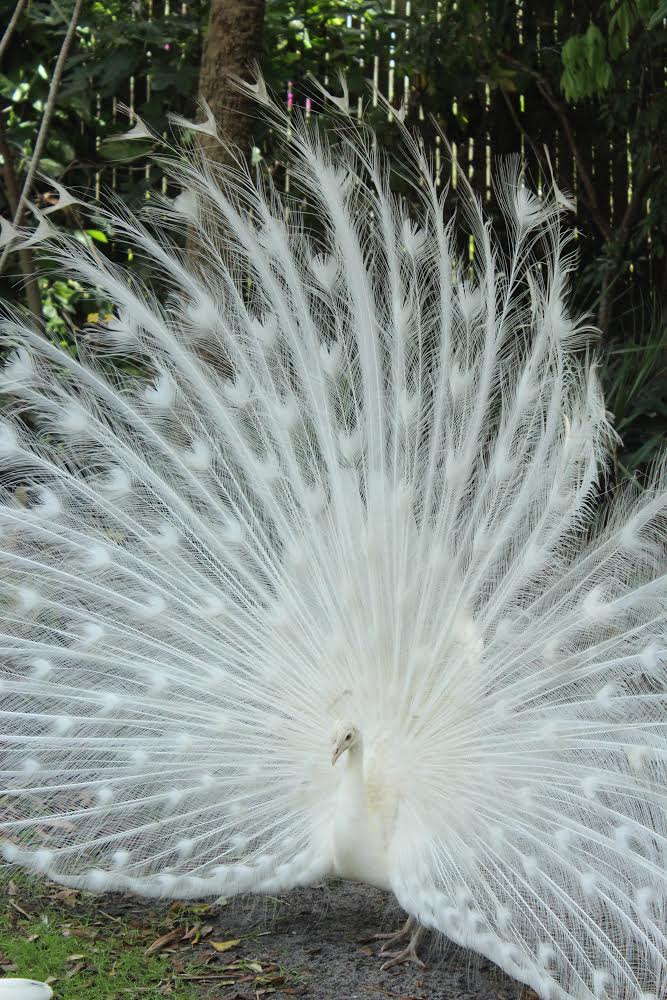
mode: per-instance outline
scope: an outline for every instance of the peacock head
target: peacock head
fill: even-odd
[[[332,738],[332,754],[331,761],[333,767],[342,754],[360,744],[360,734],[357,728],[351,724],[338,723],[334,730]]]

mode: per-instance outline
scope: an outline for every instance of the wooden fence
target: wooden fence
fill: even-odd
[[[538,84],[527,91],[511,94],[500,88],[491,89],[487,83],[482,94],[477,95],[466,105],[474,110],[465,133],[457,116],[458,104],[463,95],[452,93],[450,109],[441,109],[448,138],[452,142],[453,164],[441,155],[440,140],[434,135],[437,165],[455,173],[457,165],[463,167],[478,190],[484,190],[487,199],[491,197],[491,167],[495,156],[518,152],[527,165],[535,185],[540,189],[544,178],[546,158],[543,149],[547,145],[558,181],[577,197],[580,180],[568,133],[554,110],[540,94]],[[612,144],[602,144],[585,140],[578,143],[578,156],[584,160],[588,174],[594,178],[600,206],[612,225],[623,211],[632,192],[632,152],[626,134],[624,156],[620,157]],[[401,101],[414,118],[425,120],[424,108],[416,107],[409,78],[397,75],[395,55],[399,40],[393,31],[381,40],[375,28],[374,53],[367,52],[366,27],[362,19],[357,19],[359,34],[358,64],[376,90],[397,106]],[[515,50],[519,55],[529,33],[535,41],[540,65],[541,51],[559,47],[562,39],[572,32],[578,0],[572,0],[570,19],[558,19],[556,13],[547,30],[543,22],[537,24],[527,0],[515,0]],[[129,107],[131,123],[137,107],[153,95],[149,56],[144,77],[129,76],[126,92],[111,99],[111,115],[122,131],[128,119],[118,110],[121,104]],[[156,20],[188,15],[190,5],[166,0],[147,0],[147,16]],[[573,139],[590,134],[590,107],[567,110]],[[336,86],[326,61],[320,66],[309,65],[304,58],[304,69],[314,73],[326,84]],[[408,36],[412,0],[390,0],[389,9],[394,14],[398,2],[406,19],[405,31]],[[298,100],[294,81],[284,80],[283,97],[289,107]],[[444,16],[445,2],[438,0],[435,5],[440,17]],[[366,96],[357,94],[357,105],[360,116]],[[347,27],[355,28],[355,18],[348,14]],[[102,113],[102,99],[98,96],[98,112]],[[375,94],[370,102],[377,107]]]
[[[508,65],[525,66],[516,77],[524,82],[520,91],[478,82],[465,93],[448,93],[445,106],[437,109],[441,125],[451,145],[452,161],[445,153],[441,138],[429,123],[429,108],[424,108],[414,82],[397,69],[396,51],[410,46],[410,33],[419,27],[418,16],[410,9],[415,0],[392,0],[388,12],[402,15],[400,27],[387,31],[350,14],[346,17],[348,29],[358,29],[356,62],[363,75],[395,106],[403,101],[411,121],[420,124],[433,148],[440,182],[455,178],[457,167],[466,171],[474,188],[490,203],[496,158],[512,153],[520,155],[526,166],[530,184],[540,192],[552,169],[560,187],[573,196],[577,209],[575,223],[583,263],[597,259],[607,237],[621,223],[633,193],[633,154],[628,133],[620,128],[603,130],[592,118],[595,102],[583,102],[581,107],[566,106],[558,90],[546,88],[541,71],[543,60],[559,54],[564,39],[581,30],[582,0],[554,4],[554,17],[548,18],[527,0],[515,0],[508,49]],[[305,104],[303,81],[306,69],[336,90],[336,68],[326,57],[315,63],[304,50],[302,79],[284,80],[280,88],[288,107]],[[145,76],[128,78],[127,92],[112,98],[111,114],[122,131],[128,120],[119,114],[118,105],[125,103],[131,115],[153,92],[149,57]],[[97,173],[96,182],[122,189],[128,177],[161,184],[154,167],[143,165],[107,167]],[[192,14],[192,4],[163,0],[149,0],[147,16],[159,21]],[[457,3],[434,0],[436,25]],[[377,96],[354,94],[359,115],[364,101],[377,107]],[[651,285],[650,264],[644,266],[642,296]],[[633,282],[635,267],[629,263],[623,282],[627,289]],[[646,257],[650,258],[651,235],[649,231]],[[530,52],[530,59],[523,60],[524,49]],[[465,106],[465,121],[460,113]]]

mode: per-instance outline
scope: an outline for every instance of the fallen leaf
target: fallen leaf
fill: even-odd
[[[183,933],[182,928],[177,928],[168,932],[157,939],[144,950],[144,955],[148,955],[153,954],[181,937]]]
[[[63,937],[69,937],[73,936],[79,938],[94,939],[98,937],[99,932],[96,928],[82,927],[64,927],[61,932]]]
[[[211,944],[214,949],[218,952],[224,952],[239,945],[241,943],[241,939],[230,939],[232,940],[220,941],[212,941]]]
[[[52,898],[61,902],[68,907],[73,907],[76,903],[80,895],[79,891],[71,889],[64,889],[53,894]]]
[[[86,964],[85,962],[80,962],[66,973],[65,979],[69,979],[75,976],[85,968]]]

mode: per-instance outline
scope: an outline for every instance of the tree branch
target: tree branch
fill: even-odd
[[[544,165],[541,153],[537,148],[530,135],[523,126],[511,101],[509,96],[504,88],[500,86],[500,90],[511,118],[519,134],[523,136],[530,146],[537,161],[541,168],[544,169]]]
[[[658,167],[654,166],[641,177],[634,190],[632,197],[628,203],[613,240],[613,252],[607,260],[602,282],[598,306],[597,325],[602,330],[608,328],[611,317],[611,292],[622,264],[624,254],[631,237],[632,228],[652,182],[659,175],[660,171]]]
[[[55,106],[56,100],[64,69],[80,14],[83,0],[75,0],[74,7],[53,73],[46,106],[42,118],[33,153],[13,221],[13,227],[18,228],[21,224],[25,210],[48,136],[48,131]],[[0,275],[3,271],[7,258],[11,252],[11,245],[7,245],[0,259]]]
[[[520,71],[534,79],[541,94],[557,115],[577,166],[577,172],[583,188],[586,202],[592,218],[604,239],[609,242],[612,238],[612,229],[600,210],[592,179],[587,169],[576,142],[572,128],[563,105],[552,92],[549,82],[540,72],[529,67],[504,52],[502,58]]]
[[[25,6],[26,0],[18,0],[14,12],[0,41],[0,62],[1,62],[17,24],[23,8]]]
[[[28,306],[39,326],[43,326],[43,316],[38,284],[35,272],[34,255],[31,248],[19,249],[19,258],[24,279],[24,285]],[[3,159],[3,173],[10,212],[15,216],[20,197],[19,189],[12,151],[7,138],[3,120],[0,117],[0,153]]]

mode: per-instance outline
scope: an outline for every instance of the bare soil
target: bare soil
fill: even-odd
[[[312,888],[296,890],[275,899],[250,897],[234,900],[209,917],[216,939],[243,938],[234,956],[257,960],[265,965],[273,963],[288,970],[286,993],[319,1000],[369,1000],[373,997],[388,997],[406,1000],[526,1000],[536,994],[506,976],[493,964],[430,933],[422,941],[421,954],[427,965],[426,971],[409,964],[381,972],[380,943],[373,938],[377,931],[392,931],[403,923],[405,916],[390,896],[372,888],[347,882],[338,882]],[[201,997],[207,1000],[255,996],[251,993],[219,990],[212,985],[202,985]]]
[[[374,934],[398,929],[405,919],[392,896],[359,884],[334,881],[272,897],[252,896],[226,900],[203,900],[195,903],[150,900],[126,894],[92,894],[66,889],[44,881],[19,879],[1,893],[0,974],[49,978],[59,1000],[265,1000],[287,997],[302,997],[317,1000],[369,1000],[386,997],[396,1000],[537,1000],[533,991],[516,983],[478,955],[455,946],[441,935],[426,934],[419,949],[427,969],[406,965],[382,971],[381,943]]]

